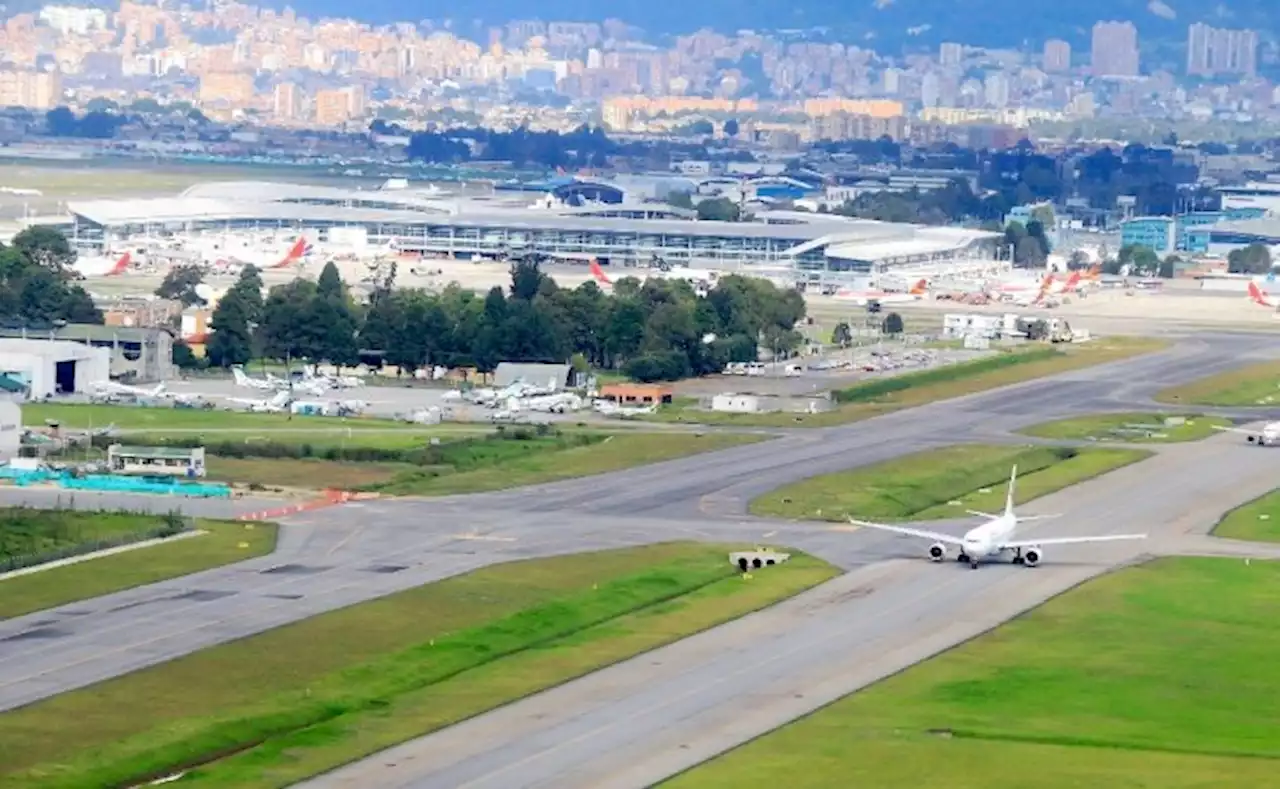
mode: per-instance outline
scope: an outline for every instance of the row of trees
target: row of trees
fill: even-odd
[[[482,296],[452,284],[439,293],[394,287],[394,274],[373,292],[368,305],[356,305],[333,264],[326,266],[317,282],[298,280],[274,287],[263,301],[261,276],[250,266],[215,308],[207,351],[210,363],[221,366],[244,363],[258,355],[346,364],[375,359],[409,370],[431,365],[476,367],[491,372],[500,361],[561,362],[576,357],[583,365],[620,370],[639,380],[667,380],[720,370],[730,361],[755,361],[761,347],[781,354],[795,349],[803,339],[796,328],[806,312],[802,296],[758,279],[727,275],[704,296],[681,280],[621,278],[608,296],[591,281],[573,289],[561,288],[531,260],[513,263],[509,290],[497,286]]]

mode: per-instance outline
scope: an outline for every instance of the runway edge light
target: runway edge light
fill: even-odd
[[[781,563],[790,558],[790,554],[764,550],[733,552],[729,554],[729,560],[731,564],[737,567],[744,573],[752,569],[756,569]]]

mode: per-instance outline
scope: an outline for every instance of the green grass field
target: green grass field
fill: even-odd
[[[261,414],[235,411],[76,404],[36,404],[23,405],[23,423],[29,426],[43,426],[50,420],[57,420],[65,429],[82,430],[115,425],[119,432],[157,435],[190,433],[263,435],[332,436],[335,442],[352,437],[382,437],[392,441],[401,436],[420,437],[491,432],[492,426],[461,424],[422,426],[369,417],[349,418],[308,416],[291,418],[286,414]]]
[[[21,557],[39,556],[67,550],[83,545],[140,535],[164,527],[166,521],[159,516],[127,513],[104,513],[69,510],[44,510],[24,508],[0,508],[0,563]]]
[[[1103,442],[1130,443],[1169,443],[1201,440],[1215,434],[1214,427],[1228,426],[1232,423],[1228,419],[1198,414],[1120,413],[1116,414],[1100,414],[1041,423],[1021,430],[1022,434],[1043,438],[1065,440],[1089,440]],[[1167,424],[1165,420],[1170,417],[1185,419],[1182,424]]]
[[[267,554],[274,549],[277,529],[273,523],[250,524],[202,520],[196,524],[205,534],[151,547],[142,548],[11,578],[0,580],[0,618],[9,618],[200,571]]]
[[[1226,513],[1215,527],[1212,533],[1217,537],[1251,541],[1280,542],[1280,488],[1248,502]]]
[[[1238,368],[1226,373],[1202,378],[1185,385],[1162,390],[1154,398],[1159,402],[1174,404],[1228,407],[1267,406],[1280,403],[1280,361],[1271,361]]]
[[[1280,602],[1280,562],[1166,558],[1099,578],[977,639],[894,676],[661,785],[665,789],[716,789],[777,784],[799,789],[852,786],[882,789],[1083,789],[1087,787],[1173,789],[1280,787],[1280,727],[1275,724],[1280,701],[1280,674],[1272,670],[1280,644],[1273,614]]]
[[[1020,472],[1014,500],[1021,504],[1148,457],[1142,450],[1111,448],[1070,448],[1016,445],[988,445],[964,444],[911,454],[873,465],[810,478],[765,494],[751,502],[749,511],[758,516],[837,521],[848,519],[900,521],[963,517],[966,509],[992,512],[1002,509],[1011,467],[1016,464]]]
[[[1168,343],[1158,339],[1118,337],[1098,339],[1088,343],[1050,348],[1038,346],[939,368],[868,380],[836,392],[838,405],[830,411],[812,414],[775,413],[757,414],[724,414],[690,408],[687,403],[676,403],[642,420],[748,426],[803,427],[823,427],[847,423],[903,409],[972,394],[1094,365],[1112,362],[1163,349]]]
[[[498,565],[330,613],[210,649],[0,715],[0,784],[10,789],[125,785],[184,766],[205,763],[184,782],[205,787],[281,787],[400,742],[761,608],[834,576],[839,571],[813,558],[796,554],[788,563],[743,580],[726,560],[727,546],[675,543]]]
[[[592,445],[510,458],[486,467],[437,476],[429,472],[406,472],[390,482],[372,489],[391,495],[443,495],[482,492],[535,484],[614,471],[710,451],[762,441],[766,436],[728,433],[692,433],[675,431],[658,433],[629,432],[614,434],[604,441]]]

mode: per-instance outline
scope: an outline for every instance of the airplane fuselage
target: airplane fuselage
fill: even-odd
[[[978,559],[1000,554],[1000,546],[1011,538],[1017,524],[1016,515],[1002,515],[964,533],[962,545],[963,555],[971,559]]]

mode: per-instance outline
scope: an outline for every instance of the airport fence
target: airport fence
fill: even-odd
[[[0,573],[10,572],[53,562],[154,539],[168,538],[195,529],[195,520],[174,511],[161,516],[162,523],[155,527],[128,534],[90,540],[61,548],[34,554],[0,557]]]

